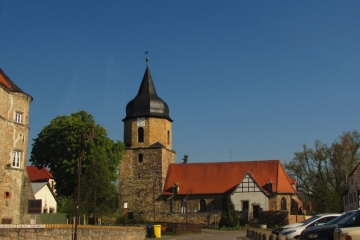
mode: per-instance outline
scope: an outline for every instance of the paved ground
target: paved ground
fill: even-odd
[[[162,239],[171,240],[183,240],[187,239],[192,240],[245,240],[246,230],[236,231],[223,231],[207,229],[203,229],[201,233],[195,234],[187,234],[174,236],[164,235],[160,238]]]

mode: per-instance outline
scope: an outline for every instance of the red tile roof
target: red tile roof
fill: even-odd
[[[30,181],[31,182],[48,182],[49,179],[53,179],[53,176],[48,169],[44,167],[40,169],[34,166],[27,166],[27,170]]]
[[[280,161],[278,160],[267,160],[263,161],[226,162],[204,163],[171,164],[168,169],[166,181],[164,187],[163,195],[171,195],[172,191],[172,186],[176,181],[180,186],[178,194],[186,194],[186,190],[192,188],[192,194],[218,194],[231,193],[243,179],[248,172],[249,172],[259,185],[264,188],[267,182],[271,181],[273,185],[272,191],[278,193],[295,193],[295,191],[291,184],[291,180],[285,171]]]
[[[2,69],[0,69],[0,83],[6,87],[8,89],[12,91],[21,92],[23,92],[16,84],[12,82],[10,78],[4,73]]]

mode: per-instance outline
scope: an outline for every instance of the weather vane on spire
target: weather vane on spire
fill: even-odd
[[[146,66],[148,67],[149,58],[148,55],[148,51],[145,52],[146,56]]]

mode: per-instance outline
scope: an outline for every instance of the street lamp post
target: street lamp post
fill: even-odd
[[[81,164],[84,152],[85,145],[84,147],[85,140],[91,140],[94,138],[94,134],[92,130],[93,128],[92,126],[88,126],[84,132],[82,132],[80,142],[80,149],[78,163],[78,171],[77,175],[78,179],[77,186],[77,199],[76,212],[75,225],[74,236],[74,240],[77,240],[78,230],[79,211],[80,193],[80,188],[81,168]],[[84,135],[88,134],[87,135],[87,136]]]
[[[190,188],[186,190],[186,194],[185,207],[186,221],[187,224],[187,211],[188,211],[187,207],[188,193],[192,193],[194,189],[192,188]]]

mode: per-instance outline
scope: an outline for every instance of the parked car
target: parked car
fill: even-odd
[[[356,210],[352,210],[345,213],[338,217],[331,220],[323,225],[310,227],[306,228],[301,232],[300,236],[300,240],[333,240],[334,238],[334,229],[336,228],[337,224],[342,222],[346,222],[348,218],[351,218],[353,214],[359,214],[360,212],[360,211]]]
[[[334,240],[355,240],[360,239],[360,211],[355,211],[357,212],[339,223],[336,227],[334,231]]]
[[[272,234],[279,235],[279,233],[286,229],[294,227],[301,226],[301,225],[306,223],[309,222],[313,221],[313,220],[318,218],[323,214],[318,214],[313,216],[308,219],[304,220],[304,221],[292,224],[285,225],[281,227],[277,228],[275,228],[272,232]]]
[[[339,216],[341,216],[341,214],[322,214],[322,215],[312,221],[305,223],[299,226],[286,229],[279,233],[282,235],[287,239],[297,239],[299,238],[302,231],[306,228],[314,226],[322,225],[331,220]]]

